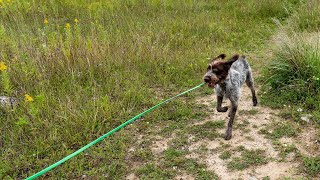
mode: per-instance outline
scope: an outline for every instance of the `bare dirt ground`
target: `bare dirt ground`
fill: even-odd
[[[261,129],[265,129],[275,124],[283,123],[285,120],[279,117],[280,110],[275,110],[259,105],[255,107],[252,106],[251,94],[248,87],[243,86],[240,102],[234,126],[233,135],[232,139],[228,141],[224,140],[222,136],[211,140],[207,139],[195,140],[193,135],[189,135],[187,148],[189,153],[185,157],[206,165],[207,169],[216,173],[220,179],[246,179],[250,180],[261,179],[282,179],[286,178],[293,179],[302,179],[307,176],[302,171],[301,161],[300,164],[295,157],[299,154],[311,156],[319,156],[320,152],[319,143],[317,142],[316,131],[313,127],[308,125],[295,137],[283,137],[277,140],[280,144],[275,145],[274,140],[267,138],[264,134],[260,133]],[[264,150],[268,162],[262,165],[252,165],[242,170],[232,170],[226,165],[235,157],[239,157],[241,153],[235,150],[240,147],[243,147],[248,150]],[[210,121],[225,120],[225,128],[228,121],[228,113],[220,113],[215,110],[215,106],[216,99],[214,94],[203,97],[197,99],[196,103],[207,106],[210,112],[209,117],[189,125],[190,126],[200,125]],[[169,138],[164,138],[160,136],[155,136],[152,140],[150,147],[155,159],[163,157],[164,151],[169,148],[171,140],[175,138],[174,135]],[[188,180],[195,179],[193,175],[184,171],[176,175],[175,179],[184,179]],[[294,145],[297,150],[281,156],[281,152],[287,150],[284,148]],[[223,159],[219,156],[226,150],[232,151],[231,158]],[[134,173],[127,176],[127,179],[140,179]],[[218,129],[220,134],[224,134],[226,128]],[[228,101],[223,104],[229,106]],[[272,129],[267,130],[272,132]]]

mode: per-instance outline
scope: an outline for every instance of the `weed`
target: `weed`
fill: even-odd
[[[230,158],[231,156],[231,155],[230,151],[225,151],[219,155],[219,158],[225,160]]]
[[[250,110],[241,110],[239,111],[239,115],[252,115],[250,116],[257,114],[259,111],[256,109],[252,109]]]
[[[268,160],[266,157],[265,152],[266,151],[258,149],[256,150],[249,150],[245,149],[241,154],[241,156],[239,157],[232,158],[232,159],[229,163],[228,161],[227,167],[232,170],[242,170],[247,168],[250,166],[257,166],[265,164],[269,161]]]
[[[143,166],[136,170],[136,174],[142,179],[159,179],[163,180],[168,179],[172,179],[174,177],[174,173],[173,172],[162,168],[152,164],[145,164],[147,165]]]
[[[200,139],[207,138],[210,140],[212,140],[220,136],[220,134],[215,131],[218,129],[224,128],[224,126],[225,122],[222,120],[220,121],[212,121],[206,122],[206,123],[201,125],[197,125],[190,127],[189,131],[188,132],[195,135],[197,139]]]
[[[263,180],[270,180],[270,177],[268,176],[266,176],[261,179]]]
[[[274,140],[273,143],[274,147],[279,151],[280,151],[279,155],[282,160],[284,160],[287,156],[287,155],[291,153],[295,153],[295,157],[297,157],[299,152],[295,145],[293,144],[284,144],[277,140]]]
[[[133,154],[133,159],[135,159],[137,161],[151,161],[153,159],[153,155],[151,150],[147,148],[143,148],[136,150]]]
[[[292,122],[287,121],[287,122],[283,123],[285,122],[274,124],[273,125],[260,129],[259,132],[261,134],[265,134],[266,136],[267,137],[273,139],[278,139],[284,137],[294,137],[297,135],[300,130],[298,125]]]
[[[320,173],[320,157],[318,156],[316,157],[304,157],[303,159],[303,163],[305,172],[312,176],[314,176]]]

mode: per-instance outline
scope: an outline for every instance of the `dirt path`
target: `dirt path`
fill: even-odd
[[[232,140],[226,141],[222,138],[228,121],[227,113],[220,113],[215,110],[215,105],[216,99],[214,94],[197,98],[196,104],[206,106],[208,111],[210,111],[209,116],[202,120],[188,125],[190,127],[201,126],[209,122],[217,122],[222,120],[226,121],[224,127],[216,130],[220,136],[212,139],[208,138],[196,139],[192,133],[188,134],[188,142],[183,148],[188,152],[184,157],[193,160],[206,166],[206,170],[214,172],[218,177],[218,179],[246,179],[250,180],[259,179],[284,179],[282,178],[299,179],[306,176],[301,168],[301,163],[297,159],[298,156],[305,155],[320,156],[320,151],[319,144],[316,140],[316,132],[310,125],[303,129],[299,129],[300,133],[291,135],[286,132],[290,131],[290,127],[295,127],[295,124],[290,122],[287,127],[288,121],[279,117],[280,111],[261,106],[253,107],[249,88],[243,86],[242,93],[234,126],[233,135]],[[172,137],[162,137],[158,135],[153,137],[150,143],[150,150],[157,161],[164,157],[164,152],[172,145],[175,138],[179,138],[173,133]],[[178,171],[174,179],[196,179],[194,175],[185,170]],[[128,175],[127,179],[140,179],[133,173]],[[228,101],[223,104],[229,106]],[[282,129],[288,129],[282,133]],[[255,157],[260,155],[262,157]]]
[[[282,177],[302,177],[296,174],[297,163],[293,162],[277,162],[279,152],[274,147],[271,140],[264,137],[264,135],[258,132],[272,122],[279,122],[282,120],[276,115],[280,112],[269,108],[259,106],[255,107],[252,106],[251,94],[248,88],[244,87],[242,91],[241,99],[239,105],[239,110],[237,115],[232,140],[226,141],[220,138],[218,140],[197,142],[198,146],[202,143],[206,144],[209,150],[214,150],[218,148],[220,144],[227,144],[229,149],[235,149],[240,146],[244,146],[245,149],[252,150],[261,149],[266,151],[266,156],[274,160],[269,162],[266,164],[258,167],[252,166],[244,170],[238,171],[232,171],[227,168],[227,163],[231,160],[224,160],[218,157],[220,156],[222,150],[215,151],[218,153],[209,153],[201,160],[205,162],[209,169],[217,173],[221,179],[236,179],[240,178],[247,179],[261,179],[268,176],[271,179],[278,179]],[[214,113],[207,119],[204,121],[213,121],[216,119],[224,119],[228,122],[227,114],[214,111]],[[213,94],[208,100],[208,97],[204,97],[197,102],[199,103],[207,104],[215,100],[215,96]],[[246,123],[245,128],[236,128],[245,121]],[[221,133],[224,133],[225,129],[220,129]],[[240,153],[234,152],[237,157]],[[192,146],[197,146],[193,144]]]

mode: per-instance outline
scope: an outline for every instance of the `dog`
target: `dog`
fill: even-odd
[[[239,98],[240,98],[240,89],[244,81],[250,89],[252,94],[252,98],[253,106],[257,106],[258,103],[254,87],[254,82],[251,69],[247,61],[244,56],[235,55],[226,61],[222,61],[227,56],[224,54],[220,54],[220,55],[212,59],[212,62],[208,66],[207,71],[203,78],[210,88],[214,88],[217,96],[217,104],[216,108],[218,112],[227,112],[228,107],[222,107],[222,102],[224,96],[231,101],[231,109],[229,112],[229,117],[230,117],[224,138],[226,140],[230,140],[232,136],[232,127],[235,116],[237,111]]]

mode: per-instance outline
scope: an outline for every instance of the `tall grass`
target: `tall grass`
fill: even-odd
[[[275,47],[273,51],[273,59],[269,65],[264,70],[264,78],[266,81],[266,85],[264,89],[265,93],[264,98],[265,102],[273,104],[275,106],[279,106],[291,104],[303,109],[303,113],[313,113],[314,115],[313,119],[320,123],[320,111],[319,107],[320,101],[320,42],[319,40],[320,34],[319,30],[320,26],[320,16],[318,16],[320,4],[319,1],[309,1],[300,6],[288,20],[286,25],[280,27],[280,29],[274,40]]]
[[[275,92],[280,94],[286,96],[287,100],[293,102],[302,102],[306,100],[306,98],[311,97],[317,98],[319,96],[320,86],[320,56],[319,41],[314,45],[309,44],[305,41],[304,37],[290,37],[290,39],[284,38],[280,46],[274,54],[274,58],[271,64],[267,67],[266,72],[268,78],[267,81],[272,89],[271,91],[275,91]]]
[[[258,2],[254,0],[243,1],[237,0],[227,2],[215,0],[210,1],[132,0],[85,1],[81,0],[50,0],[46,1],[36,0],[3,0],[0,4],[0,59],[9,68],[1,73],[0,93],[20,99],[20,104],[14,108],[2,108],[0,112],[0,149],[2,160],[0,171],[0,178],[24,178],[70,153],[141,111],[176,92],[194,86],[200,82],[207,63],[207,58],[220,53],[249,53],[263,47],[275,27],[271,19],[276,18],[284,19],[289,16],[292,7],[297,4],[297,0],[274,0]],[[47,177],[58,178],[75,178],[85,174],[98,178],[119,179],[127,173],[126,151],[131,137],[135,130],[121,132],[88,151],[88,156],[82,155],[49,173]],[[154,117],[145,117],[150,123],[164,116],[177,120],[192,117],[192,107],[184,103],[177,103],[154,113]],[[34,101],[24,101],[25,94],[30,95]],[[179,109],[180,115],[173,115],[178,111],[170,111],[169,108]]]

